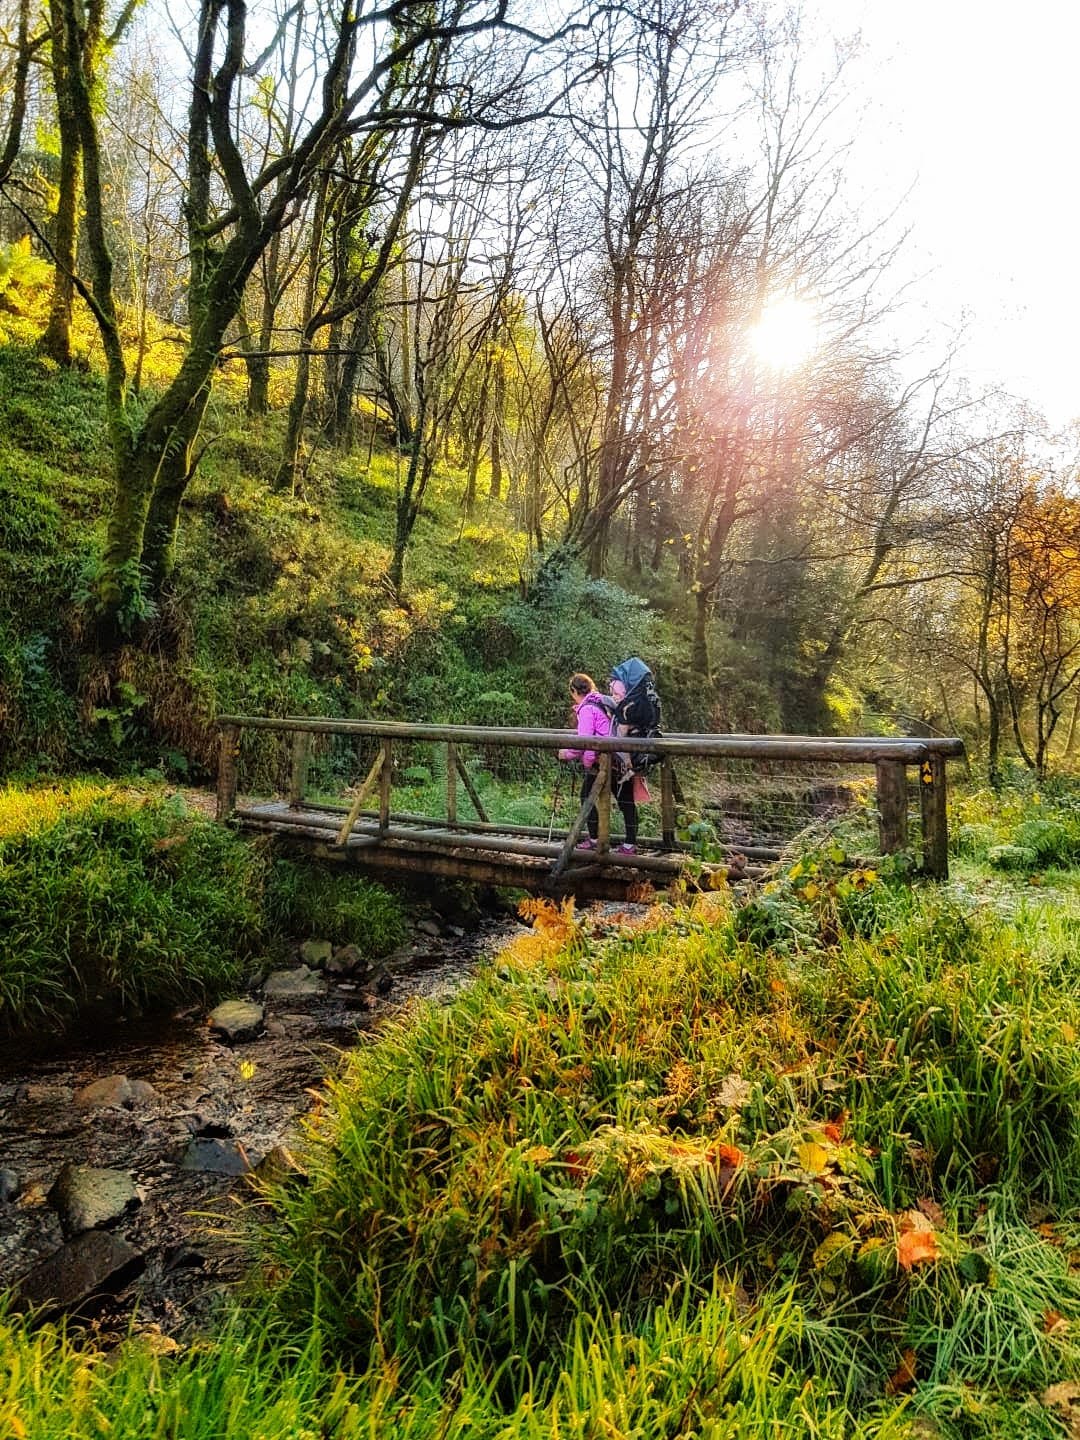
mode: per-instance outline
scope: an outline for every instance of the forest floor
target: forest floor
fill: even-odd
[[[720,891],[604,918],[531,901],[531,925],[447,1003],[414,1007],[345,1059],[309,1116],[293,1167],[235,1215],[237,1243],[250,1268],[248,1285],[193,1334],[134,1330],[127,1339],[8,1317],[0,1328],[0,1433],[45,1440],[132,1437],[458,1437],[836,1437],[1060,1437],[1080,1433],[1080,814],[1073,794],[1040,795],[1030,790],[1000,799],[970,794],[954,803],[955,877],[944,886],[912,881],[899,866],[851,868],[834,839],[748,893]]]

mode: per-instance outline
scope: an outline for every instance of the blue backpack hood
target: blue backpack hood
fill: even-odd
[[[619,680],[625,685],[628,695],[643,681],[651,677],[652,673],[648,666],[638,657],[632,657],[627,660],[613,667],[611,674],[613,679]]]

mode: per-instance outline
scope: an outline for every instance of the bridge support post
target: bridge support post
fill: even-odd
[[[906,767],[903,762],[882,759],[876,762],[876,786],[880,847],[882,855],[896,853],[906,848],[908,838]]]
[[[600,756],[599,767],[599,792],[597,804],[598,818],[597,855],[604,855],[609,851],[610,843],[611,800],[612,796],[611,777],[612,756],[607,753]]]
[[[674,786],[674,772],[670,761],[665,759],[662,763],[660,776],[661,786],[661,833],[664,850],[674,850],[676,846],[675,799]]]
[[[217,800],[216,817],[218,821],[229,820],[235,808],[237,789],[237,765],[239,750],[239,727],[234,724],[225,724],[221,726],[217,788]]]
[[[447,745],[446,807],[448,824],[452,829],[457,825],[457,768],[458,764],[456,743],[448,740]]]
[[[392,767],[392,740],[386,736],[381,743],[382,762],[379,775],[380,785],[379,812],[379,833],[384,836],[389,828],[390,814]]]
[[[291,809],[300,809],[305,798],[312,737],[309,732],[297,731],[293,736],[290,784],[288,802]]]
[[[923,870],[926,875],[938,879],[948,879],[948,841],[946,797],[946,764],[943,754],[931,752],[923,759],[920,766],[920,793],[923,835]]]

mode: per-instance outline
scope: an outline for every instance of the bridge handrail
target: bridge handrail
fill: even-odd
[[[964,754],[963,740],[951,737],[910,738],[877,736],[849,737],[774,736],[739,734],[702,734],[675,732],[656,737],[629,737],[589,737],[586,748],[600,754],[628,749],[661,755],[800,760],[842,763],[874,763],[882,759],[915,765],[930,756],[956,757]],[[326,717],[275,717],[224,715],[215,720],[219,728],[272,730],[287,733],[324,734],[542,749],[583,748],[574,732],[567,730],[359,721]]]

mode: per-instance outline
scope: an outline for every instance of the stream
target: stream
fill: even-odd
[[[241,1247],[212,1232],[247,1190],[243,1171],[288,1163],[288,1147],[317,1095],[317,1087],[343,1051],[372,1037],[382,1020],[416,996],[445,1001],[466,982],[480,961],[497,951],[520,927],[503,914],[471,921],[468,932],[435,917],[419,919],[410,942],[361,978],[321,976],[320,993],[254,996],[265,1006],[264,1027],[253,1039],[230,1041],[210,1028],[206,1007],[75,1032],[58,1041],[6,1046],[0,1057],[0,1290],[12,1286],[28,1305],[46,1302],[115,1331],[136,1320],[169,1336],[200,1322],[226,1289],[240,1280],[248,1264]],[[308,989],[319,983],[296,971]]]

